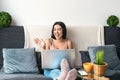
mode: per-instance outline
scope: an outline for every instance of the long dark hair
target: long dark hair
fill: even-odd
[[[56,39],[53,33],[54,29],[55,24],[56,25],[60,25],[63,31],[63,33],[62,38],[65,39],[66,39],[67,32],[66,27],[66,26],[63,22],[59,21],[57,22],[55,22],[52,28],[52,33],[51,31],[52,35],[51,33],[51,38]]]

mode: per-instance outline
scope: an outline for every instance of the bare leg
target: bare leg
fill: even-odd
[[[67,74],[69,70],[69,65],[67,60],[66,59],[62,59],[61,64],[61,73],[58,79],[59,80],[65,80]]]
[[[75,68],[73,68],[73,69],[69,71],[65,79],[66,80],[75,80],[77,77],[77,72]]]

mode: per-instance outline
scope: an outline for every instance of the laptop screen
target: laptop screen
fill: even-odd
[[[51,69],[60,68],[60,64],[62,59],[64,58],[67,59],[69,64],[71,68],[75,67],[75,49],[71,49],[59,50],[55,49],[57,50],[45,50],[41,51],[41,55],[42,67],[44,69]]]

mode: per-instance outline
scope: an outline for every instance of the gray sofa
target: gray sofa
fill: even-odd
[[[12,74],[8,74],[4,73],[3,64],[3,56],[2,49],[5,48],[24,48],[24,45],[25,39],[23,26],[11,26],[7,28],[1,28],[0,31],[0,80],[51,80],[53,79],[44,76],[43,73],[43,69],[41,67],[41,57],[40,52],[36,52],[36,60],[38,64],[37,65],[39,70],[39,74],[27,73],[22,73]],[[105,44],[115,44],[117,48],[117,51],[119,59],[120,59],[120,37],[118,37],[120,34],[120,28],[118,27],[104,27]],[[117,75],[120,75],[119,73],[116,73],[112,76],[107,76],[111,78],[111,80],[119,80],[119,76]],[[79,80],[80,80],[80,78],[76,78]],[[81,56],[84,57],[85,59],[85,56]],[[114,71],[115,73],[115,70],[111,70]]]
[[[41,61],[40,57],[40,53],[37,53],[36,51],[37,56],[36,54],[36,60],[38,64],[39,74],[27,73],[22,73],[12,74],[8,74],[4,73],[3,64],[2,49],[5,48],[23,48],[24,46],[24,40],[25,42],[24,35],[24,30],[22,26],[12,26],[8,28],[1,28],[0,31],[0,80],[53,80],[50,78],[48,78],[43,75],[43,70],[41,68],[41,64],[40,66]]]

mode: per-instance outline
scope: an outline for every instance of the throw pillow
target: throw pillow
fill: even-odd
[[[79,52],[81,55],[82,64],[85,62],[90,62],[91,61],[90,58],[88,51],[79,51]]]
[[[120,61],[117,55],[116,46],[114,45],[106,45],[104,46],[96,46],[88,47],[88,51],[90,56],[91,62],[95,62],[95,56],[97,51],[102,49],[102,51],[103,49],[105,53],[104,56],[104,61],[108,63],[108,68],[113,69],[120,64]]]
[[[9,49],[11,48],[7,49],[9,48],[3,48],[3,53],[4,65],[3,63],[4,68],[4,72],[7,73],[38,73],[38,69],[35,56],[35,48],[24,48],[26,49],[22,48]]]

